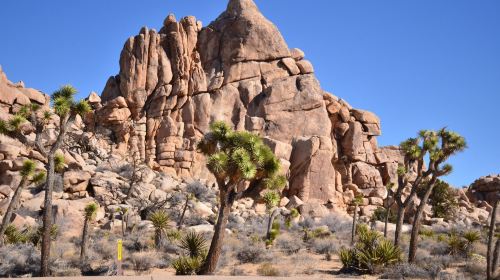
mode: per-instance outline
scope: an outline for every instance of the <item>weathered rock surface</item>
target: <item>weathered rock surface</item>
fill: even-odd
[[[498,200],[500,195],[500,175],[487,175],[489,176],[482,177],[475,181],[470,187],[467,194],[468,198],[473,202],[477,202],[484,201],[488,203],[491,207],[494,203],[494,202]]]
[[[386,185],[397,182],[397,169],[404,156],[398,147],[379,147],[376,139],[382,134],[380,119],[373,113],[353,108],[344,100],[324,91],[314,75],[314,68],[300,49],[290,49],[276,27],[262,15],[252,0],[230,0],[226,11],[206,27],[192,16],[178,20],[172,15],[168,16],[159,30],[142,28],[139,34],[127,40],[120,56],[120,73],[109,78],[101,96],[93,92],[86,98],[94,110],[71,126],[68,138],[69,144],[59,152],[64,155],[66,163],[65,173],[57,179],[54,200],[56,220],[71,227],[67,235],[76,236],[81,226],[81,212],[86,203],[95,201],[102,207],[97,222],[110,228],[120,227],[121,223],[140,225],[146,211],[154,205],[165,204],[179,212],[185,196],[186,184],[199,179],[213,191],[214,180],[206,168],[203,156],[196,151],[196,145],[213,121],[223,120],[238,130],[247,130],[260,135],[282,162],[282,172],[290,180],[279,206],[299,209],[302,215],[321,217],[333,211],[353,211],[348,206],[356,195],[364,196],[359,214],[370,217],[387,196]],[[0,212],[5,209],[20,181],[19,170],[25,158],[33,159],[41,171],[47,160],[37,151],[24,146],[18,141],[0,134]],[[500,187],[500,176],[487,176],[476,181],[468,191],[460,193],[458,218],[466,226],[484,222]],[[32,102],[48,108],[50,97],[36,90],[25,88],[23,82],[11,83],[0,68],[0,120],[9,120],[24,105]],[[44,195],[37,186],[30,186],[21,196],[24,218],[39,217]],[[237,222],[253,215],[266,215],[266,207],[261,201],[248,199],[236,202],[232,219]],[[217,212],[214,201],[190,202],[187,216],[211,220]],[[45,144],[54,141],[57,120],[53,120],[42,137]],[[212,225],[202,224],[192,230],[211,231]],[[120,213],[124,208],[129,211],[126,217]]]
[[[138,35],[127,40],[121,55],[119,75],[110,78],[102,94],[101,103],[94,93],[89,97],[95,109],[95,118],[85,121],[96,124],[91,126],[96,134],[105,129],[112,130],[114,153],[136,153],[145,162],[155,169],[171,175],[209,179],[202,156],[195,151],[195,144],[208,129],[210,123],[217,120],[226,121],[239,130],[247,130],[263,135],[283,163],[283,173],[289,175],[290,187],[284,192],[288,196],[296,195],[306,203],[332,204],[342,209],[353,197],[345,194],[348,177],[355,177],[355,182],[366,198],[385,198],[384,185],[392,180],[399,158],[394,158],[394,150],[378,148],[376,139],[381,133],[380,119],[372,113],[353,108],[343,100],[324,91],[315,77],[312,64],[304,59],[304,53],[298,49],[290,49],[274,24],[265,18],[252,0],[230,0],[226,11],[205,28],[193,17],[186,17],[177,21],[173,15],[167,16],[160,31],[143,28]]]

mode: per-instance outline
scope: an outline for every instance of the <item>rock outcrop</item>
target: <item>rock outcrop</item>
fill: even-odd
[[[110,130],[116,145],[115,153],[134,153],[156,170],[183,177],[210,178],[201,155],[196,152],[195,144],[208,129],[211,121],[222,120],[233,125],[235,129],[252,131],[263,136],[280,158],[291,182],[285,193],[289,197],[296,195],[305,202],[326,204],[343,209],[358,192],[377,201],[386,196],[385,185],[392,180],[400,155],[395,148],[379,148],[376,139],[381,133],[380,119],[373,113],[352,108],[347,102],[323,90],[315,76],[312,64],[304,58],[304,53],[298,49],[290,49],[275,25],[265,18],[251,0],[230,0],[226,11],[206,27],[193,17],[185,17],[178,21],[170,14],[159,31],[143,28],[138,35],[127,40],[120,58],[120,74],[110,78],[101,96],[102,100],[93,104],[96,110],[94,116],[86,121],[95,131]],[[348,189],[344,186],[348,183],[352,186]]]
[[[179,211],[190,183],[201,181],[205,192],[212,196],[203,203],[191,202],[190,211],[205,223],[216,214],[215,183],[205,166],[205,159],[196,150],[196,144],[208,130],[212,121],[223,120],[238,130],[247,130],[260,135],[281,161],[282,172],[290,180],[279,206],[299,209],[302,215],[322,217],[333,211],[353,211],[348,205],[357,194],[364,197],[360,213],[367,221],[387,196],[386,185],[397,182],[397,167],[405,158],[397,146],[379,147],[376,139],[382,134],[380,119],[373,113],[353,108],[344,100],[323,90],[314,74],[314,68],[300,49],[290,49],[276,27],[261,14],[252,0],[230,0],[226,11],[206,27],[191,16],[177,21],[173,15],[167,16],[160,30],[142,28],[139,34],[127,40],[121,54],[119,74],[109,78],[101,96],[93,92],[86,98],[93,109],[83,120],[79,119],[70,127],[64,148],[57,152],[64,155],[66,166],[64,174],[57,178],[54,198],[55,220],[67,225],[66,234],[76,236],[81,225],[81,211],[88,202],[95,201],[101,206],[98,221],[107,228],[120,227],[117,221],[146,226],[144,214],[158,203]],[[27,148],[14,139],[0,134],[0,212],[6,208],[21,179],[19,172],[25,159],[32,159],[42,171],[47,160],[34,149]],[[484,223],[500,185],[498,175],[478,179],[467,192],[458,189],[459,204],[458,219],[465,226]],[[33,89],[25,88],[23,82],[11,83],[0,68],[0,120],[9,120],[25,105],[32,103],[49,107],[49,96]],[[22,193],[21,201],[23,217],[16,213],[15,221],[31,221],[40,216],[44,193],[39,186],[31,186]],[[259,200],[247,199],[236,203],[231,219],[240,224],[251,215],[265,215],[265,205]],[[58,121],[54,118],[44,131],[43,143],[54,142]],[[33,127],[23,127],[28,137],[34,138]],[[424,213],[427,221],[431,220],[428,209]],[[118,213],[127,208],[127,216]]]
[[[476,203],[485,202],[491,206],[499,199],[500,191],[500,174],[498,175],[490,175],[477,179],[470,187],[467,193],[468,196],[471,201]]]

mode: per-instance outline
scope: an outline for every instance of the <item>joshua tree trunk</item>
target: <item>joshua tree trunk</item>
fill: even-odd
[[[404,219],[406,210],[403,205],[398,205],[397,221],[396,226],[394,242],[395,247],[400,245],[400,243],[402,232],[402,228],[404,223]]]
[[[41,268],[40,273],[42,277],[50,276],[49,264],[51,240],[51,231],[53,222],[52,211],[52,199],[55,175],[55,154],[63,142],[66,132],[68,124],[70,121],[70,116],[68,115],[60,119],[60,130],[56,142],[53,144],[47,157],[48,162],[47,165],[47,177],[46,181],[44,206],[42,238],[41,259]]]
[[[208,254],[206,259],[200,272],[201,275],[213,275],[216,269],[218,261],[220,257],[222,250],[223,241],[226,227],[231,209],[234,199],[231,195],[221,192],[220,199],[221,197],[221,202],[218,215],[218,219],[215,227],[214,234]]]
[[[85,217],[84,225],[83,230],[82,237],[81,248],[80,261],[81,265],[83,265],[86,259],[86,254],[87,246],[89,231],[89,218],[87,217]]]
[[[387,238],[388,234],[388,226],[389,216],[391,213],[391,211],[389,207],[386,210],[385,216],[384,231],[384,237]]]
[[[271,235],[272,227],[275,219],[279,214],[281,209],[277,208],[273,210],[272,210],[269,216],[268,221],[267,229],[266,234],[266,240],[270,240],[271,239]]]
[[[500,258],[500,238],[497,238],[493,255],[492,266],[492,275],[495,276],[496,274],[496,270],[498,270]]]
[[[188,206],[190,199],[189,193],[186,198],[186,201],[181,215],[177,224],[177,228],[179,231],[182,227],[186,211],[187,211]]]
[[[408,261],[412,264],[415,260],[416,254],[418,247],[419,236],[419,232],[421,225],[421,219],[426,205],[429,198],[433,191],[435,184],[434,182],[431,182],[427,190],[418,207],[417,212],[414,217],[412,230],[411,235],[409,251],[409,257]]]
[[[21,181],[13,196],[11,201],[4,215],[1,227],[0,228],[0,246],[3,246],[4,242],[4,240],[3,236],[10,222],[13,212],[17,207],[22,191],[28,184],[28,182],[27,178],[23,177],[22,177]]]
[[[126,231],[126,221],[125,214],[122,214],[122,221],[121,225],[122,237],[125,237]]]
[[[44,277],[50,276],[49,264],[50,252],[51,238],[50,231],[52,227],[52,196],[54,183],[55,169],[55,164],[54,155],[53,153],[48,156],[48,168],[46,185],[45,190],[44,212],[43,219],[42,237],[41,258],[41,276]]]
[[[494,241],[494,237],[496,220],[496,214],[498,209],[499,201],[500,200],[497,200],[494,205],[493,209],[491,213],[491,220],[489,230],[488,239],[487,260],[487,280],[489,280],[493,279],[495,270],[497,268],[493,266],[494,260],[493,262],[494,256],[493,257],[494,251],[493,245]]]
[[[358,206],[356,203],[355,207],[355,211],[354,211],[352,227],[351,238],[351,245],[354,245],[355,241],[356,230],[357,226],[357,218]]]
[[[162,240],[162,235],[163,233],[162,229],[156,229],[155,232],[155,245],[156,249],[160,249]]]

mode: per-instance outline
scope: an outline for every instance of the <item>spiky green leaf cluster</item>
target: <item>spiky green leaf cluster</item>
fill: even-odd
[[[21,176],[26,178],[30,177],[34,174],[36,167],[36,163],[31,160],[25,160],[23,163],[23,165],[20,172]]]
[[[55,170],[58,172],[62,172],[64,170],[65,166],[65,159],[63,154],[57,153],[54,157],[54,162]]]
[[[169,221],[170,223],[170,218],[168,214],[163,210],[157,210],[150,215],[149,220],[153,223],[153,227],[157,230],[162,231],[164,231],[170,228]]]
[[[182,249],[186,250],[188,253],[189,257],[194,258],[202,257],[206,255],[207,253],[207,241],[203,235],[202,234],[191,231],[182,237],[179,243],[179,247]]]
[[[96,215],[99,208],[99,206],[95,203],[91,203],[87,205],[86,206],[84,209],[84,215],[86,219],[90,220],[94,219]]]
[[[195,258],[188,257],[186,256],[182,256],[172,262],[172,266],[176,271],[176,275],[197,275],[199,272],[204,262],[204,258],[199,257]]]
[[[434,169],[438,177],[447,175],[452,172],[452,166],[444,162],[449,159],[449,157],[464,150],[467,146],[465,139],[457,133],[444,128],[438,131],[424,130],[419,132],[417,138],[411,138],[401,143],[400,147],[410,161],[418,161],[422,167],[427,154],[430,162],[427,166]],[[404,174],[403,171],[398,169],[398,175]]]
[[[261,180],[267,187],[271,186],[276,189],[281,188],[286,184],[286,178],[276,177],[281,168],[280,162],[276,157],[268,146],[263,143],[262,139],[258,136],[249,132],[243,131],[234,131],[230,126],[223,122],[215,122],[210,125],[210,130],[198,144],[198,150],[207,156],[207,167],[220,181],[229,182],[235,184],[241,181],[246,181]]]
[[[339,252],[339,256],[343,266],[343,271],[348,272],[353,272],[365,274],[374,274],[379,272],[385,267],[396,264],[402,260],[402,253],[401,249],[388,240],[382,237],[380,233],[371,230],[366,227],[361,226],[358,230],[359,240],[353,248],[342,248]]]
[[[34,228],[32,227],[27,227],[21,230],[11,224],[9,224],[6,229],[4,236],[6,243],[11,244],[21,244],[30,243],[37,247],[41,239],[43,227]],[[58,229],[57,225],[53,225],[51,228],[50,236],[53,241],[57,237]]]
[[[266,205],[266,208],[269,210],[279,205],[281,198],[281,194],[274,190],[267,190],[262,196],[262,198]]]
[[[71,113],[83,115],[89,112],[91,108],[87,101],[83,100],[79,101],[80,102],[75,102],[74,97],[76,95],[77,91],[73,86],[69,85],[65,85],[60,88],[52,94],[51,98],[54,112],[59,116],[62,117],[66,116]]]

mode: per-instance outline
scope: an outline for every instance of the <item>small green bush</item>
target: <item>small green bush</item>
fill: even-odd
[[[379,272],[385,267],[399,263],[402,259],[402,252],[399,247],[394,246],[392,242],[382,237],[378,232],[370,230],[366,227],[360,227],[358,230],[358,240],[355,247],[349,249],[347,248],[342,248],[339,252],[339,256],[343,266],[342,272],[354,272],[364,274],[375,274]]]
[[[195,258],[184,256],[173,261],[172,266],[176,271],[176,275],[197,275],[203,263],[204,259],[197,257]]]

